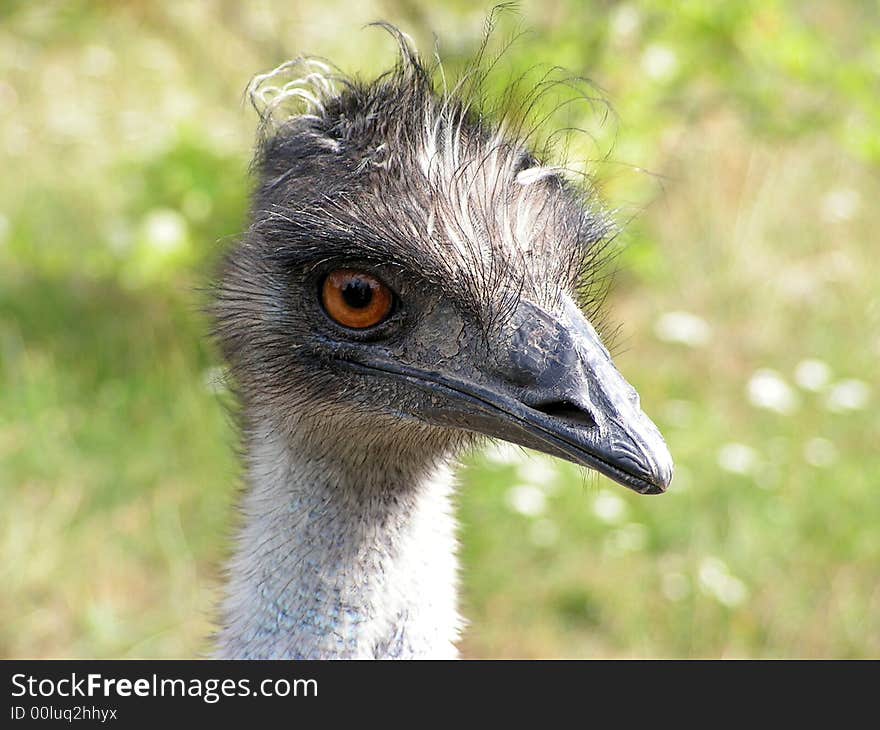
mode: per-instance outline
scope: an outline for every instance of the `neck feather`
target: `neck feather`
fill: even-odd
[[[230,580],[223,608],[224,625],[219,634],[217,654],[225,658],[454,658],[460,623],[456,607],[455,527],[451,512],[452,477],[446,459],[421,448],[419,458],[394,448],[369,448],[369,453],[321,451],[314,443],[341,443],[344,439],[293,439],[288,429],[271,428],[265,423],[251,430],[248,452],[248,490],[242,504],[243,523],[229,568]]]

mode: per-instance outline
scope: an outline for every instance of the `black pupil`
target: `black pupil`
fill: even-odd
[[[368,282],[362,279],[353,278],[346,283],[342,292],[342,296],[346,304],[351,308],[360,309],[369,305],[373,297],[373,292],[372,288]]]

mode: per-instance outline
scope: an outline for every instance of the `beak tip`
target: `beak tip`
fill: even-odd
[[[666,492],[673,480],[674,472],[674,466],[671,454],[666,447],[663,454],[659,458],[655,459],[655,467],[654,474],[657,491],[650,493],[657,494]]]
[[[645,457],[644,467],[647,473],[645,477],[646,487],[641,493],[651,495],[665,493],[673,480],[674,472],[674,465],[670,451],[658,431],[658,438],[651,448],[642,450]]]

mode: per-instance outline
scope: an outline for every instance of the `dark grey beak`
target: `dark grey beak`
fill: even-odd
[[[502,419],[504,424],[494,435],[541,450],[591,468],[640,493],[653,494],[664,492],[673,478],[673,465],[670,453],[658,429],[641,409],[637,392],[619,373],[594,329],[575,305],[568,301],[560,317],[554,317],[526,302],[521,305],[512,319],[510,344],[496,364],[498,377],[514,386],[517,403],[511,409],[513,418]]]
[[[672,457],[657,427],[640,408],[638,394],[617,370],[596,332],[574,303],[568,299],[560,316],[551,315],[528,302],[522,302],[507,324],[502,342],[494,344],[492,358],[480,358],[475,352],[468,362],[458,361],[454,367],[431,368],[373,355],[349,360],[349,364],[363,371],[381,372],[407,381],[432,395],[430,407],[417,415],[432,423],[477,432],[525,446],[589,467],[642,494],[656,494],[665,491],[673,477]]]

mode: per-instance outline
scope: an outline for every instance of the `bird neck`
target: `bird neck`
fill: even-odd
[[[402,454],[392,445],[360,451],[328,450],[327,444],[345,443],[345,438],[294,439],[282,429],[263,424],[251,429],[247,453],[249,488],[242,502],[243,521],[229,569],[230,578],[223,613],[224,624],[218,635],[218,655],[227,658],[310,658],[455,657],[460,619],[456,607],[455,527],[451,512],[452,477],[446,460],[441,454]]]

